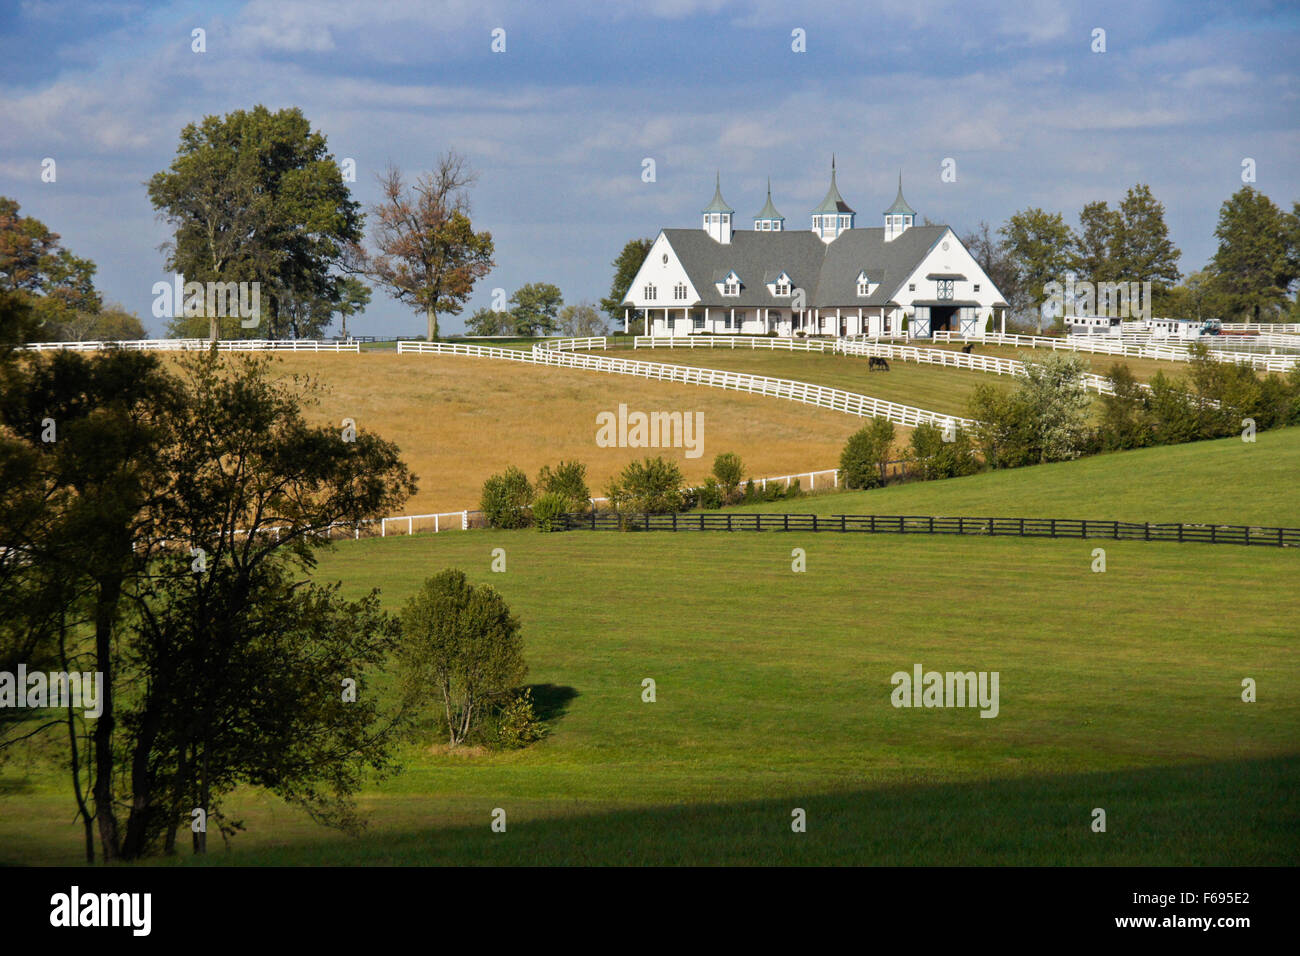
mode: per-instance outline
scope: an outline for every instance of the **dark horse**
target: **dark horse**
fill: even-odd
[[[886,359],[882,357],[870,356],[869,359],[868,370],[870,371],[878,368],[888,372],[889,370],[889,365]]]
[[[973,347],[973,343],[969,343],[960,350],[966,354],[971,354]]]

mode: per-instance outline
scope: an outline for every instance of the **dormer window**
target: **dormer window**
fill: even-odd
[[[786,296],[790,295],[790,283],[779,281],[775,285],[775,290],[774,294],[778,296]]]
[[[723,290],[722,294],[728,296],[735,296],[739,295],[739,283],[731,279],[729,279],[723,283]]]

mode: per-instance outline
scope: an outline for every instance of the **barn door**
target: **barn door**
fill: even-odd
[[[977,314],[976,310],[967,307],[963,307],[960,312],[960,333],[963,337],[975,335],[979,333]]]
[[[912,337],[920,337],[927,338],[931,336],[931,319],[929,307],[917,306],[915,312],[911,325],[911,331]]]

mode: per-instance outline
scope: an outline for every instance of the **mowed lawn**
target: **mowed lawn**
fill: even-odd
[[[819,514],[891,514],[1050,517],[1300,527],[1300,428],[1294,427],[1259,432],[1254,443],[1232,438],[1098,455],[1074,461],[983,473],[963,478],[903,484],[874,490],[836,493],[748,507],[744,510],[815,512]]]
[[[339,425],[346,417],[396,443],[419,480],[419,491],[402,512],[412,514],[477,508],[483,480],[509,466],[519,466],[534,480],[541,466],[571,459],[586,463],[592,495],[601,495],[609,480],[631,460],[648,455],[663,455],[679,465],[690,483],[702,483],[718,453],[738,451],[753,475],[783,475],[836,467],[845,441],[865,421],[857,417],[793,402],[726,390],[487,359],[372,352],[359,354],[283,354],[275,359],[284,374],[315,375],[327,388],[320,406],[308,411],[311,419]],[[596,442],[598,412],[616,411],[621,402],[632,411],[702,412],[703,436],[700,458],[686,458],[684,449],[601,448]],[[900,429],[900,442],[906,442],[910,430]]]
[[[618,357],[658,363],[695,366],[750,373],[825,385],[946,414],[965,416],[970,394],[978,383],[1000,382],[1010,387],[1013,378],[963,369],[891,360],[889,372],[868,371],[868,358],[827,353],[736,348],[656,348],[652,349],[618,349],[608,353]]]
[[[404,772],[364,793],[370,828],[358,839],[322,829],[277,800],[251,793],[236,795],[228,809],[249,828],[209,862],[236,864],[649,864],[1292,864],[1297,861],[1300,716],[1300,653],[1296,648],[1295,551],[1109,541],[1107,573],[1091,573],[1093,542],[801,534],[476,532],[339,542],[325,557],[317,573],[355,597],[376,586],[394,611],[430,573],[453,566],[500,590],[523,621],[530,682],[550,721],[550,737],[520,752],[445,754],[431,734],[403,749]],[[20,749],[0,771],[0,863],[76,863],[82,848],[68,788],[37,755]],[[990,720],[973,709],[895,709],[890,676],[916,664],[928,670],[998,671],[1000,713]],[[1248,676],[1258,684],[1258,702],[1241,702],[1241,683]],[[1106,809],[1107,833],[1091,832],[1092,810]],[[792,572],[791,551],[806,549],[807,572]],[[488,570],[495,548],[506,550],[506,572]],[[807,812],[807,833],[790,830],[796,807]],[[489,829],[496,808],[506,811],[507,832]],[[656,681],[656,702],[641,701],[645,678]]]

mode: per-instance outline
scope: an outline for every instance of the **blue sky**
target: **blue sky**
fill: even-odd
[[[464,153],[481,175],[472,197],[474,224],[494,233],[497,267],[477,288],[464,314],[527,281],[554,281],[570,303],[607,294],[612,261],[627,240],[673,226],[695,226],[720,168],[724,195],[743,227],[762,204],[766,177],[789,227],[802,228],[826,189],[831,153],[837,156],[839,188],[864,227],[877,225],[902,170],[907,198],[920,214],[964,232],[984,219],[995,226],[1029,205],[1063,212],[1072,224],[1087,200],[1118,200],[1135,182],[1146,182],[1163,203],[1184,272],[1201,267],[1213,251],[1218,207],[1241,183],[1242,159],[1256,160],[1258,187],[1286,209],[1300,196],[1300,9],[1294,4],[1251,2],[994,3],[893,0],[878,4],[707,0],[391,3],[328,0],[200,4],[57,0],[49,3],[0,3],[0,191],[61,234],[67,247],[99,264],[98,287],[162,331],[149,313],[152,284],[162,278],[166,226],[155,218],[142,183],[172,161],[181,127],[205,115],[254,106],[300,107],[337,156],[357,161],[354,196],[366,206],[377,198],[373,175],[391,162],[414,174],[449,147]],[[368,312],[349,325],[360,334],[420,334],[424,320],[377,292]],[[206,30],[207,53],[191,53],[191,29]],[[40,181],[42,158],[57,160],[57,182]],[[956,159],[957,182],[939,180],[943,159]],[[1091,52],[1094,28],[1106,30],[1106,53]],[[506,53],[489,49],[495,28],[506,30]],[[657,181],[642,182],[642,160],[655,159]],[[806,54],[790,49],[795,28],[806,31]]]

